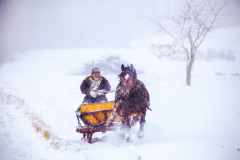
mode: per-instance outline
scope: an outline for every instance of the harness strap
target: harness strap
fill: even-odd
[[[136,88],[129,92],[131,92],[131,93],[138,89],[141,85],[141,82]],[[137,84],[135,83],[133,87]]]

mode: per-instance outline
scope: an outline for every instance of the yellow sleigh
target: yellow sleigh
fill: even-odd
[[[88,104],[82,104],[81,107],[80,114],[80,118],[83,122],[85,124],[94,127],[98,126],[102,126],[105,125],[108,118],[112,112],[115,104],[114,100],[109,102],[104,102]],[[117,116],[111,121],[116,122],[118,122],[120,119],[121,118]]]
[[[90,144],[91,142],[92,136],[94,132],[103,132],[110,131],[114,130],[114,123],[118,123],[120,121],[120,117],[119,116],[115,114],[114,116],[110,114],[113,112],[113,111],[115,104],[114,100],[109,102],[105,102],[86,104],[82,104],[81,106],[81,110],[77,112],[81,113],[80,114],[80,118],[85,125],[86,126],[78,127],[76,130],[76,132],[83,133],[83,138],[85,139],[87,135],[87,139]],[[109,116],[113,116],[111,119],[111,123],[107,125],[108,127],[105,126],[109,117]]]

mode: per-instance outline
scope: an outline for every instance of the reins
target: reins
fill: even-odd
[[[110,91],[99,90],[95,90],[95,91],[103,93],[109,93],[117,91],[121,89],[122,88],[124,87],[118,87],[120,88],[110,90]]]

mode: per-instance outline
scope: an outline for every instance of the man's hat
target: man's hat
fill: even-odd
[[[92,74],[95,73],[100,73],[100,70],[97,68],[93,68],[92,70]]]

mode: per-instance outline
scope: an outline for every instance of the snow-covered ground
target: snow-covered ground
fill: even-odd
[[[174,61],[166,59],[159,60],[147,49],[142,48],[120,49],[113,48],[39,51],[31,51],[13,55],[15,60],[1,66],[0,73],[0,160],[19,159],[26,160],[51,159],[85,159],[92,160],[107,159],[160,160],[180,160],[240,160],[240,55],[239,42],[229,48],[235,50],[236,61],[217,60],[211,61],[196,60],[192,76],[192,87],[185,86],[185,72],[186,62]],[[144,74],[139,74],[138,78],[144,82],[150,94],[151,111],[147,111],[144,139],[138,139],[136,135],[138,126],[132,129],[132,136],[133,142],[129,144],[123,142],[117,132],[95,133],[93,139],[101,139],[101,141],[90,144],[81,140],[82,135],[76,132],[77,120],[74,112],[84,97],[79,90],[79,86],[86,75],[77,75],[71,74],[83,67],[83,64],[100,58],[105,55],[118,55],[125,61],[133,64],[138,72],[143,70]],[[117,75],[103,75],[108,79],[114,89],[118,82]],[[114,99],[114,93],[106,95],[110,101]],[[206,40],[213,42],[213,47],[217,38],[213,36],[214,40],[210,38]],[[51,138],[46,139],[48,132]],[[221,45],[219,49],[228,47]],[[240,41],[233,38],[234,42]]]

